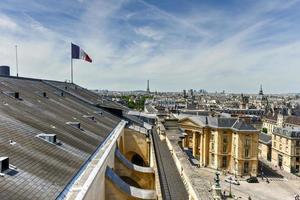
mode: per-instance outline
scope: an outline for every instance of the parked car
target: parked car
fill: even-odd
[[[256,178],[258,177],[251,177],[245,180],[249,183],[259,183],[258,179]]]
[[[236,185],[240,185],[239,181],[237,179],[230,177],[228,178],[226,178],[225,181],[226,182]]]

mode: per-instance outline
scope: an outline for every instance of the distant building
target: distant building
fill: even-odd
[[[183,97],[186,98],[187,96],[186,90],[184,88],[183,93]]]
[[[265,97],[262,87],[262,86],[261,84],[259,93],[258,95],[254,101],[254,104],[257,108],[264,109],[268,106],[268,99],[266,95]]]
[[[244,96],[246,95],[241,94],[241,98],[240,109],[248,109],[249,100],[249,96]]]
[[[298,116],[285,116],[281,114],[271,114],[266,116],[262,119],[263,123],[263,128],[266,128],[268,134],[272,134],[272,131],[273,133],[275,127],[282,127],[280,128],[289,127],[300,127],[300,117]]]
[[[147,80],[147,93],[150,93],[150,89],[149,80]]]
[[[193,89],[190,89],[189,92],[189,96],[192,97],[194,96],[194,92]]]
[[[259,135],[259,158],[262,158],[260,159],[271,161],[272,143],[272,136],[268,134],[261,132]]]
[[[281,128],[275,127],[272,136],[272,163],[282,169],[288,172],[295,173],[299,173],[300,159],[300,128],[290,128],[292,127],[285,128]]]
[[[252,126],[246,123],[245,121],[234,118],[223,118],[200,116],[192,116],[178,115],[180,127],[184,129],[186,134],[183,140],[183,148],[187,148],[191,150],[194,157],[199,160],[200,165],[210,167],[216,169],[221,169],[227,172],[240,176],[248,175],[255,176],[257,175],[258,158],[258,147],[259,131]]]

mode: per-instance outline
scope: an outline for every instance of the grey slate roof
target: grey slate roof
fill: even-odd
[[[261,132],[259,135],[259,142],[266,144],[271,144],[272,136],[268,134]]]
[[[246,123],[242,120],[236,120],[236,121],[232,127],[234,129],[244,131],[256,131],[256,129],[251,125]]]
[[[300,139],[300,128],[298,127],[295,128],[291,127],[279,128],[281,127],[276,127],[275,129],[274,127],[273,134],[279,135],[285,137],[296,139]]]
[[[61,96],[59,90],[47,84],[40,80],[27,79],[8,77],[0,77],[0,156],[9,157],[10,163],[18,168],[5,171],[5,176],[0,178],[0,200],[11,199],[33,200],[36,199],[54,199],[63,189],[84,162],[118,123],[120,119],[103,110],[82,101],[77,97],[67,94]],[[51,144],[35,136],[42,133],[56,134],[58,142],[57,144]],[[76,128],[66,124],[66,122],[81,122],[81,129]],[[10,92],[19,92],[21,100],[15,98],[7,94],[8,90]],[[81,92],[88,95],[93,96],[90,91],[82,89]],[[84,117],[84,115],[93,115],[95,120]],[[46,99],[42,94],[44,91],[47,95]]]
[[[196,123],[197,123],[201,126],[206,126],[214,128],[225,128],[232,129],[238,131],[258,131],[250,124],[248,124],[244,121],[237,118],[225,117],[221,117],[203,116],[199,116],[183,114],[180,114],[175,116],[179,119],[189,118]]]

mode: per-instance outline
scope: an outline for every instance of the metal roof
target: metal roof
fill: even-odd
[[[5,172],[5,176],[0,178],[0,199],[55,199],[56,197],[79,169],[84,162],[94,151],[97,147],[107,136],[120,120],[119,118],[86,102],[81,100],[81,95],[88,100],[95,95],[91,92],[82,88],[78,89],[75,85],[69,85],[74,91],[79,90],[77,96],[66,93],[61,97],[60,90],[40,80],[9,77],[0,77],[0,156],[8,156],[11,164],[16,167]],[[56,134],[57,138],[57,144],[52,144],[41,139],[35,136],[42,133]],[[17,99],[5,94],[6,91],[19,92],[21,100]],[[81,125],[80,130],[65,123],[69,121],[78,121]],[[84,117],[84,115],[95,115],[95,120]],[[47,97],[39,94],[46,91]],[[95,111],[101,112],[102,114],[95,114]]]

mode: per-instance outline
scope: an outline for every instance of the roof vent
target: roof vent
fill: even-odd
[[[0,157],[0,171],[1,173],[8,169],[9,169],[9,158],[7,157]]]
[[[64,92],[62,91],[55,91],[54,94],[55,94],[62,97],[65,96]]]
[[[47,94],[48,93],[44,92],[37,91],[36,93],[40,96],[46,98],[48,98]]]
[[[66,122],[66,124],[70,125],[75,128],[81,129],[81,125],[80,122]]]
[[[11,140],[9,140],[10,145],[15,145],[17,143],[15,141]]]
[[[15,92],[14,95],[15,98],[18,99],[19,99],[19,95],[20,97],[19,92]]]
[[[87,118],[91,120],[95,121],[95,117],[92,115],[83,115],[84,118]]]
[[[50,134],[43,133],[39,134],[36,136],[50,143],[55,144],[57,143],[56,136],[56,134]]]
[[[101,111],[94,111],[95,114],[98,114],[102,116],[103,114],[103,112]]]
[[[19,100],[22,100],[22,98],[20,98],[20,96],[19,92],[4,92],[4,94],[5,94]]]

